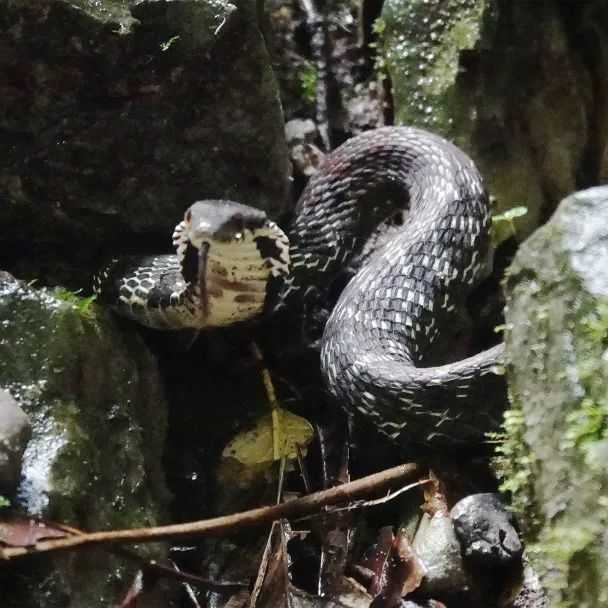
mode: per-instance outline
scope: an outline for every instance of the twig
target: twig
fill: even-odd
[[[188,584],[193,584],[199,587],[219,592],[224,591],[239,590],[248,586],[248,582],[244,581],[216,581],[178,569],[174,563],[172,568],[162,564],[155,560],[144,557],[139,554],[124,547],[109,547],[104,548],[114,555],[119,556],[136,564],[143,570],[153,573],[161,577],[172,579]],[[54,528],[62,530],[69,534],[81,536],[88,534],[80,529],[61,523],[48,520],[38,519],[36,520]]]
[[[156,527],[128,529],[98,532],[39,542],[29,547],[5,547],[0,549],[0,559],[8,560],[27,555],[71,549],[86,546],[97,546],[107,544],[155,542],[167,539],[179,539],[206,536],[219,536],[272,522],[282,518],[292,519],[318,512],[325,506],[345,503],[378,492],[382,492],[396,485],[401,485],[422,474],[423,469],[419,465],[408,463],[326,490],[318,492],[277,505],[262,507],[234,514],[193,522]]]
[[[393,492],[389,491],[385,496],[371,500],[360,500],[352,503],[347,506],[329,510],[328,513],[334,513],[356,509],[370,507],[385,504],[393,500],[403,493],[404,493],[416,487],[431,483],[433,479],[423,479],[406,485]]]
[[[263,382],[271,410],[272,420],[273,442],[273,460],[280,460],[281,456],[283,443],[281,423],[279,418],[280,410],[280,405],[277,398],[273,382],[269,371],[265,364],[263,356],[261,351],[255,342],[252,342],[251,349],[254,357],[259,364]]]

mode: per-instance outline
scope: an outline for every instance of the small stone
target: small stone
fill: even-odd
[[[538,575],[524,555],[524,564],[522,578],[521,588],[512,603],[512,608],[548,608],[549,605],[546,593],[542,586]]]
[[[20,476],[23,452],[31,435],[31,425],[28,417],[8,391],[0,389],[0,488],[14,488],[18,483]]]
[[[457,503],[450,511],[456,534],[460,540],[463,555],[469,559],[481,560],[484,565],[506,565],[520,559],[523,549],[516,527],[514,515],[506,509],[499,494],[491,493],[480,493],[468,496]]]
[[[318,131],[315,123],[310,119],[292,119],[285,124],[285,134],[288,146],[292,146],[296,144],[305,143],[313,143],[318,136]]]
[[[468,591],[470,584],[469,577],[465,570],[461,552],[460,544],[456,536],[452,522],[450,518],[441,514],[437,514],[432,517],[424,514],[413,542],[413,549],[427,568],[427,572],[421,586],[425,593],[431,595],[454,594]]]

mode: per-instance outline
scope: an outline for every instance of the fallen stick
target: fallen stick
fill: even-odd
[[[382,492],[396,485],[405,483],[422,474],[424,470],[418,465],[409,463],[400,465],[354,481],[279,504],[199,521],[155,527],[128,529],[78,534],[69,537],[37,542],[33,546],[21,547],[4,547],[0,549],[0,559],[9,560],[19,557],[47,552],[73,549],[85,546],[95,546],[107,544],[157,542],[161,540],[203,536],[219,536],[282,519],[292,519],[319,512],[323,507],[342,503],[364,497],[376,492]]]

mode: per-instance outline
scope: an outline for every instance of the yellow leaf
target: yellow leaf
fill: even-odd
[[[254,427],[238,434],[227,444],[222,453],[222,458],[232,458],[247,466],[253,466],[271,462],[284,456],[288,459],[294,459],[298,456],[296,446],[300,446],[302,453],[306,454],[306,447],[312,440],[314,433],[312,426],[306,419],[283,409],[279,408],[274,411],[277,426],[273,426],[273,414],[269,413],[259,418]],[[278,443],[278,454],[274,454],[274,445],[273,441],[274,433],[277,433]]]

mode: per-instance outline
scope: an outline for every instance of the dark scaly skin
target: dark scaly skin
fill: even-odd
[[[466,297],[487,271],[486,260],[489,248],[490,209],[482,180],[471,160],[451,143],[425,131],[404,127],[385,127],[354,137],[332,153],[306,187],[298,204],[294,224],[290,233],[293,277],[281,296],[308,284],[319,285],[346,263],[374,228],[392,209],[374,208],[366,198],[377,189],[387,185],[409,199],[410,213],[402,229],[367,261],[344,290],[326,326],[322,341],[321,364],[326,384],[333,396],[350,410],[360,412],[388,436],[401,443],[459,445],[483,442],[485,432],[498,428],[506,400],[504,379],[499,373],[502,345],[455,363],[434,367],[423,367],[433,344],[461,315]]]
[[[291,274],[281,285],[276,278],[267,284],[265,310],[268,314],[288,302],[293,294],[306,297],[307,291],[324,287],[361,249],[379,222],[409,203],[410,210],[406,224],[365,262],[342,294],[326,326],[321,349],[322,370],[331,393],[351,411],[358,411],[373,421],[380,430],[398,442],[439,445],[471,444],[483,441],[485,432],[498,427],[505,402],[504,377],[495,373],[502,354],[502,345],[460,362],[429,368],[433,344],[460,318],[467,295],[484,274],[489,244],[490,212],[482,181],[471,160],[452,144],[423,130],[403,127],[386,127],[358,135],[333,152],[310,180],[299,201],[290,235]],[[103,272],[98,286],[101,296],[117,307],[120,294],[127,299],[127,316],[150,326],[176,329],[189,326],[192,305],[196,314],[197,299],[185,301],[180,296],[187,283],[176,255],[121,261],[118,266]],[[220,200],[223,210],[235,210],[244,217],[260,215],[258,210]],[[398,204],[382,204],[388,191]],[[237,237],[231,244],[239,248]]]

